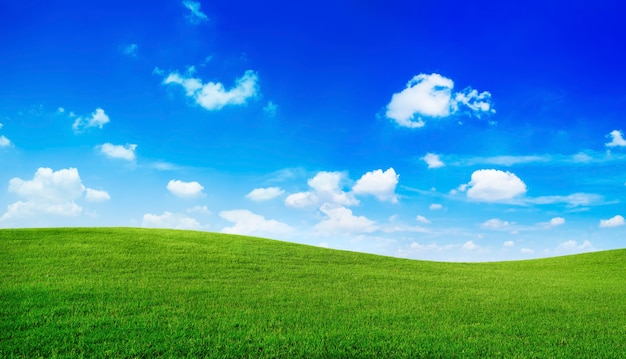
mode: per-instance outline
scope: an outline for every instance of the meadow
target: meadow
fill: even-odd
[[[535,260],[485,263],[446,263],[410,260],[314,247],[259,238],[190,231],[120,228],[64,228],[55,229],[0,229],[0,357],[7,358],[448,358],[626,358],[626,250],[614,250]]]

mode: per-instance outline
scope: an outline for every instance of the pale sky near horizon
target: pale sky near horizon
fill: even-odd
[[[440,2],[436,1],[324,1],[318,2],[218,0],[96,1],[53,0],[44,2],[0,2],[0,67],[4,74],[0,91],[0,227],[113,226],[162,227],[253,235],[320,246],[415,259],[465,261],[525,259],[626,247],[626,138],[626,76],[623,46],[625,5],[619,1]]]

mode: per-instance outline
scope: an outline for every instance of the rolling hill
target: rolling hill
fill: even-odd
[[[536,260],[486,263],[445,263],[409,260],[328,249],[250,237],[188,231],[124,228],[58,228],[54,229],[0,229],[0,357],[130,357],[291,358],[298,357],[321,358],[439,358],[501,357],[512,358],[609,358],[626,357],[626,250],[615,250]]]

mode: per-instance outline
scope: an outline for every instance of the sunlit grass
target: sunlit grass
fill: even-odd
[[[407,357],[604,358],[626,357],[626,249],[539,260],[491,263],[443,263],[407,260],[327,249],[255,238],[198,232],[118,228],[46,229],[0,230],[0,357],[306,357],[365,357],[378,358]]]

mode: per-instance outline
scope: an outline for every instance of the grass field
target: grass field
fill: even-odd
[[[288,358],[471,358],[478,357],[529,358],[626,358],[626,249],[538,260],[491,263],[444,263],[408,260],[334,250],[255,238],[189,231],[115,228],[0,230],[0,358],[133,357]]]

